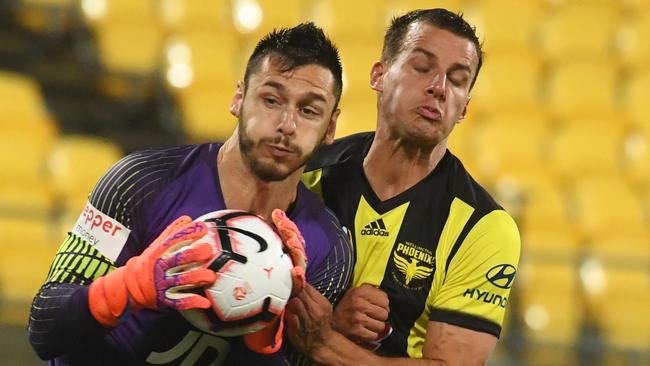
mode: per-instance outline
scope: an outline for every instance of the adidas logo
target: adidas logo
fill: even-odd
[[[377,220],[372,222],[364,227],[361,231],[361,235],[384,236],[389,236],[389,232],[386,229],[384,222],[382,218],[380,218]]]

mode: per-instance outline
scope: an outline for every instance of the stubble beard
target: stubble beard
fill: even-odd
[[[275,137],[263,138],[256,142],[248,135],[242,117],[244,112],[242,108],[238,121],[238,131],[240,151],[243,160],[250,170],[261,180],[267,182],[276,182],[284,180],[306,164],[313,154],[317,147],[321,145],[325,137],[323,136],[320,142],[314,149],[305,155],[300,147],[287,141],[286,137],[279,135]],[[283,145],[291,149],[300,160],[295,166],[290,166],[286,169],[281,169],[280,163],[266,163],[261,161],[255,155],[254,151],[267,144]]]

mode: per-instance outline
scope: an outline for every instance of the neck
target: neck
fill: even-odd
[[[412,187],[433,171],[445,154],[447,147],[447,139],[442,140],[434,146],[423,146],[401,138],[392,136],[386,131],[378,130],[363,163],[364,172],[375,194],[383,201],[391,198],[407,190]]]
[[[235,135],[225,142],[219,151],[217,159],[217,163],[221,188],[225,203],[228,209],[244,210],[261,216],[270,221],[271,211],[277,208],[286,211],[295,200],[298,185],[303,169],[299,169],[283,180],[270,182],[262,180],[251,171],[242,158],[239,144]]]

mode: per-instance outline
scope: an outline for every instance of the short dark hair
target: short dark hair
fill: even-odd
[[[278,30],[274,30],[261,39],[256,46],[248,61],[244,77],[244,82],[247,86],[251,74],[255,72],[263,60],[270,55],[278,59],[283,67],[282,71],[290,71],[301,66],[313,64],[322,66],[330,71],[334,77],[335,110],[340,100],[343,85],[342,78],[342,68],[337,47],[333,43],[325,34],[323,30],[310,21],[291,28],[282,28]]]
[[[445,9],[439,8],[434,9],[426,9],[414,10],[393,19],[385,34],[382,55],[382,61],[389,63],[393,62],[401,50],[405,36],[411,24],[422,21],[437,28],[448,31],[454,34],[470,41],[474,44],[478,58],[478,63],[476,73],[470,85],[470,90],[473,87],[483,62],[483,55],[482,46],[476,34],[476,28],[469,24],[463,17],[462,13],[457,14]]]

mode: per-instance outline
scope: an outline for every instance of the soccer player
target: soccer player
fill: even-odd
[[[185,321],[178,309],[209,307],[209,300],[186,288],[207,286],[214,282],[216,275],[208,269],[196,269],[165,276],[165,269],[188,263],[204,263],[213,255],[211,247],[196,240],[205,233],[205,225],[190,220],[209,212],[226,208],[244,210],[260,215],[277,226],[283,239],[292,250],[295,266],[299,265],[302,232],[309,264],[305,273],[294,267],[297,282],[301,275],[334,303],[347,286],[351,272],[351,248],[336,218],[300,181],[306,160],[321,143],[331,143],[335,130],[342,84],[339,56],[335,47],[318,27],[305,23],[292,28],[272,32],[260,41],[249,59],[243,81],[238,84],[229,110],[240,122],[227,142],[144,150],[131,154],[114,165],[97,183],[82,214],[55,257],[48,278],[34,300],[29,325],[29,340],[39,356],[55,365],[145,364],[160,365],[219,365],[287,364],[280,345],[281,323],[246,337],[224,338],[201,332]],[[163,255],[171,249],[190,246],[168,258]]]
[[[324,201],[350,231],[356,255],[352,286],[332,313],[332,305],[309,286],[288,303],[286,320],[289,337],[296,346],[322,365],[370,365],[485,364],[497,341],[519,258],[520,240],[515,222],[466,171],[459,159],[447,149],[447,140],[455,125],[465,118],[472,89],[482,63],[482,50],[474,29],[460,16],[444,9],[415,10],[394,19],[385,36],[381,59],[372,66],[369,85],[377,94],[377,132],[352,135],[323,148],[308,165],[304,180]]]

